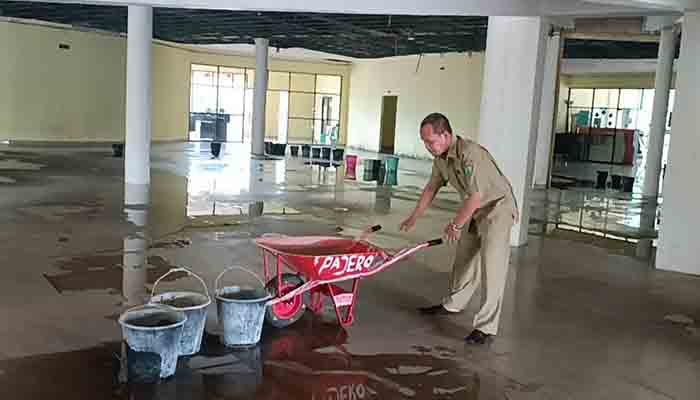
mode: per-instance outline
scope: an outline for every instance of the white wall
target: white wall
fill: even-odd
[[[432,112],[443,112],[450,120],[454,131],[461,136],[475,139],[477,138],[483,67],[483,53],[464,54],[451,53],[443,56],[437,55],[427,55],[422,57],[418,73],[416,69],[419,56],[396,57],[377,60],[365,60],[354,63],[350,78],[350,94],[348,140],[348,145],[374,151],[379,150],[382,95],[398,95],[395,153],[416,157],[430,157],[419,138],[419,124],[426,115]]]
[[[126,44],[123,38],[25,25],[0,22],[0,138],[24,140],[73,140],[98,141],[123,136],[124,132],[126,55]],[[59,43],[68,44],[72,47],[68,50],[58,49]]]
[[[23,141],[113,142],[124,140],[125,132],[126,45],[125,37],[0,21],[0,139]],[[191,63],[245,67],[255,67],[255,57],[237,56],[158,43],[153,45],[153,98],[152,137],[154,141],[177,141],[188,140],[188,125]],[[337,75],[342,77],[341,119],[340,142],[344,143],[347,123],[348,87],[350,66],[308,61],[287,61],[272,57],[269,68],[276,70]],[[69,50],[58,49],[60,42],[72,46]]]

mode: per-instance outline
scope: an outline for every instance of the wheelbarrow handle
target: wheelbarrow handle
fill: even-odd
[[[430,247],[435,246],[443,244],[443,239],[441,238],[435,238],[437,239],[429,240],[427,243],[429,248]]]

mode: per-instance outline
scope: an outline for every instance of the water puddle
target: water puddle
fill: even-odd
[[[45,277],[59,293],[81,291],[106,291],[113,294],[123,294],[124,271],[122,267],[123,257],[120,253],[111,255],[95,255],[65,259],[57,261],[56,266],[64,272],[53,274],[44,274]],[[146,282],[152,283],[171,269],[176,267],[160,256],[149,256],[147,259]],[[164,281],[171,281],[177,278],[169,275]]]
[[[6,160],[0,160],[0,170],[28,171],[36,171],[40,170],[47,165],[42,164],[27,162],[22,161],[14,159],[8,159]]]

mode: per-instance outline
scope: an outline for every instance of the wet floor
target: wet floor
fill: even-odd
[[[534,393],[539,387],[526,385],[492,374],[482,374],[460,364],[455,350],[447,347],[414,346],[401,353],[354,354],[346,348],[350,334],[335,324],[304,317],[294,327],[268,334],[260,345],[246,348],[228,349],[220,345],[217,337],[207,335],[199,355],[180,359],[177,376],[154,384],[120,384],[119,379],[120,343],[114,342],[83,350],[24,358],[0,363],[0,381],[10,398],[109,399],[193,399],[397,399],[410,398],[458,399],[503,398],[501,394]],[[86,367],[90,366],[90,374],[77,374]]]
[[[442,193],[414,233],[399,233],[397,227],[413,207],[428,174],[416,168],[399,170],[398,186],[378,186],[374,182],[345,181],[343,169],[313,167],[295,159],[251,162],[242,150],[230,145],[221,159],[212,160],[207,146],[172,144],[154,146],[151,187],[123,186],[121,160],[111,157],[109,148],[0,148],[0,203],[0,262],[5,276],[0,282],[0,382],[3,399],[395,399],[695,399],[700,388],[697,377],[700,373],[700,278],[656,271],[622,251],[570,235],[532,237],[529,246],[513,250],[500,334],[487,348],[473,348],[462,343],[477,305],[475,301],[462,315],[428,318],[416,314],[415,308],[438,300],[446,289],[454,247],[442,246],[425,250],[360,284],[355,323],[346,331],[338,327],[332,308],[326,308],[320,317],[307,316],[288,329],[264,328],[261,346],[243,351],[231,351],[219,345],[215,305],[210,307],[204,349],[198,356],[181,359],[177,376],[158,385],[125,385],[118,383],[121,332],[115,318],[127,307],[147,301],[156,279],[172,267],[188,267],[201,276],[211,293],[215,277],[228,265],[242,265],[262,274],[262,259],[252,240],[264,234],[356,236],[366,227],[380,223],[384,229],[371,237],[373,243],[391,252],[440,235],[458,204],[454,191]],[[183,289],[203,291],[197,281],[178,274],[161,282],[156,291]],[[226,284],[255,285],[255,280],[238,272],[227,275]]]

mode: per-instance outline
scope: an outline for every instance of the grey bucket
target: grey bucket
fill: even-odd
[[[154,283],[151,294],[150,303],[167,305],[185,313],[187,317],[187,321],[184,326],[180,346],[179,354],[186,356],[198,353],[201,347],[202,340],[207,317],[207,308],[211,303],[206,284],[200,277],[191,271],[185,268],[172,269],[162,276]],[[178,272],[183,272],[197,279],[202,285],[204,289],[204,294],[190,291],[184,291],[166,292],[155,296],[156,287],[162,279],[171,274]]]
[[[162,305],[149,304],[129,309],[122,314],[119,319],[123,336],[128,346],[127,364],[130,376],[135,376],[141,380],[148,380],[158,378],[167,378],[175,374],[183,329],[188,317],[182,312],[171,307]]]
[[[230,347],[255,345],[260,341],[266,307],[271,296],[265,288],[264,282],[254,273],[242,267],[235,266],[225,269],[215,280],[215,294],[217,302],[217,309],[219,322],[223,329],[223,344]],[[222,276],[233,269],[241,270],[254,276],[261,286],[253,289],[236,286],[231,286],[219,288],[219,282]]]

